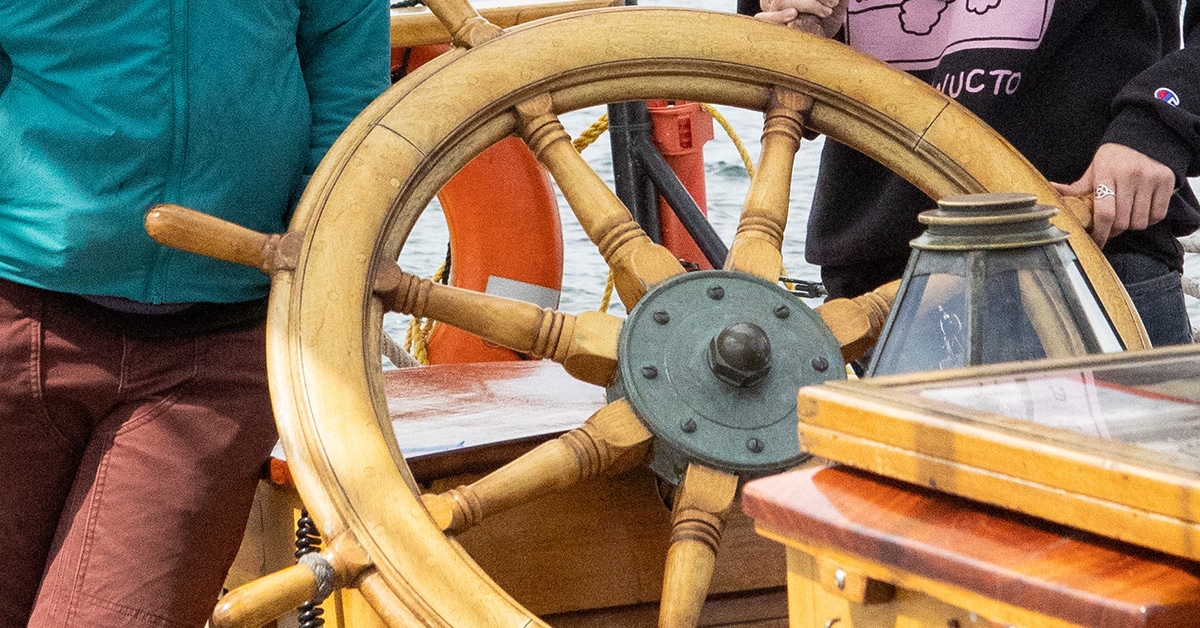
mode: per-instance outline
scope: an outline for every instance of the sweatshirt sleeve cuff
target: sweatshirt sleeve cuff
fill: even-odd
[[[1141,107],[1127,107],[1112,121],[1101,143],[1118,143],[1134,149],[1154,159],[1167,166],[1174,172],[1177,182],[1185,182],[1188,174],[1187,170],[1192,162],[1191,148],[1183,139],[1169,127],[1161,122],[1154,114]]]

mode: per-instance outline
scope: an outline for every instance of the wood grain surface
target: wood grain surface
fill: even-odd
[[[784,537],[803,539],[806,544],[824,544],[904,572],[927,577],[1010,604],[1086,626],[1123,627],[1176,627],[1200,625],[1200,564],[1163,555],[1077,530],[844,467],[804,469],[751,482],[744,488],[742,506],[760,529],[769,529]]]

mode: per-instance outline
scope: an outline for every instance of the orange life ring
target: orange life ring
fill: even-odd
[[[445,184],[438,194],[449,232],[451,256],[449,283],[458,287],[533,302],[543,307],[557,308],[562,285],[563,253],[560,216],[556,197],[548,174],[520,139],[511,137],[488,148]],[[430,364],[517,360],[523,357],[507,348],[486,344],[479,337],[440,323],[427,340],[427,356]],[[416,67],[451,48],[447,45],[429,45],[405,49],[393,49],[393,75]]]

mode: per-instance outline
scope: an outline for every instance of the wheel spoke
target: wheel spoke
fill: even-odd
[[[429,318],[458,328],[515,351],[558,362],[574,377],[582,381],[604,386],[611,382],[615,373],[617,346],[622,320],[616,317],[596,311],[573,315],[539,307],[534,304],[443,285],[403,272],[393,263],[382,265],[376,281],[375,293],[391,311],[418,317]]]
[[[437,524],[446,532],[460,532],[476,524],[485,517],[501,512],[549,493],[600,475],[617,475],[644,461],[648,452],[652,437],[625,400],[621,399],[611,403],[595,413],[580,427],[541,445],[469,486],[461,486],[445,493],[423,495],[422,499]]]
[[[738,485],[737,476],[692,463],[677,491],[673,513],[673,527],[670,547],[667,557],[659,619],[659,628],[693,628],[697,625],[714,570],[717,550],[729,511],[733,505]]]
[[[426,4],[451,35],[454,44],[459,47],[470,48],[490,40],[502,34],[503,30],[480,16],[467,0],[435,0]]]
[[[896,297],[900,282],[896,280],[852,299],[837,298],[820,305],[815,310],[830,329],[839,343],[844,361],[850,362],[863,356],[877,341]]]
[[[725,268],[749,273],[772,282],[777,281],[782,269],[782,243],[788,215],[792,170],[812,101],[807,95],[777,87],[773,92],[765,114],[760,163],[755,171]]]
[[[147,233],[159,243],[183,250],[255,268],[269,275],[282,271],[293,271],[303,235],[300,231],[281,234],[265,234],[253,231],[240,225],[182,206],[170,204],[158,204],[147,213],[144,222]]]
[[[249,628],[267,625],[307,601],[324,599],[336,588],[347,586],[375,568],[369,556],[351,533],[345,532],[332,540],[321,554],[311,554],[297,564],[239,586],[223,596],[214,610],[209,625],[215,628]]]
[[[653,286],[684,271],[676,257],[661,245],[654,244],[632,217],[629,211],[575,149],[553,110],[551,96],[542,95],[519,104],[516,108],[522,127],[522,136],[537,157],[549,170],[582,226],[614,273],[614,283],[623,303],[630,309]]]

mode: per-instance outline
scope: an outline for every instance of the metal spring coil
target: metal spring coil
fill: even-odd
[[[297,524],[295,547],[297,548],[294,555],[298,559],[305,555],[319,551],[321,542],[319,531],[310,517],[306,509],[302,509]],[[325,625],[325,621],[322,616],[324,611],[321,607],[310,601],[298,606],[298,628],[319,628]]]

